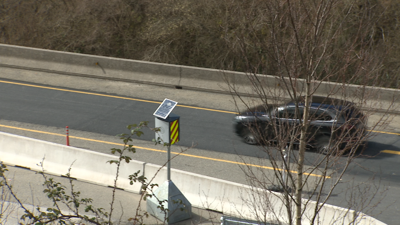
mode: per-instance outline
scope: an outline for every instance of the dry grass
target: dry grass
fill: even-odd
[[[0,0],[0,43],[65,51],[176,64],[222,69],[228,69],[240,71],[246,71],[249,66],[257,67],[259,73],[274,74],[274,62],[268,55],[268,49],[260,49],[255,45],[251,51],[247,53],[249,62],[245,62],[238,52],[240,48],[237,41],[240,38],[267,38],[268,30],[268,24],[263,23],[263,6],[262,1],[254,0],[244,3],[237,0],[219,1],[213,0],[60,0]],[[360,0],[356,7],[363,7],[367,5],[374,5],[374,13],[368,16],[374,17],[376,23],[370,25],[370,36],[374,41],[377,57],[386,56],[382,78],[393,80],[397,75],[400,64],[400,48],[398,38],[400,34],[399,19],[400,5],[397,0],[374,0],[366,1]],[[245,33],[250,27],[258,31],[253,34]],[[354,24],[346,24],[350,35]],[[261,60],[265,60],[264,65],[259,65]],[[391,87],[398,87],[396,81]],[[339,0],[346,4],[347,0]],[[358,1],[349,1],[353,3]],[[259,35],[255,37],[250,35]]]

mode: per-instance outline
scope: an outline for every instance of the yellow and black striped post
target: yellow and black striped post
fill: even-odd
[[[160,128],[160,132],[156,132],[156,139],[157,141],[159,137],[163,143],[167,144],[172,145],[176,143],[180,140],[180,124],[179,122],[180,116],[179,116],[172,113],[165,119],[164,119],[156,117],[155,120],[155,127],[156,127]]]
[[[170,122],[170,142],[169,142],[171,145],[174,144],[179,141],[180,136],[179,121],[179,117],[178,119],[174,120],[176,121]]]

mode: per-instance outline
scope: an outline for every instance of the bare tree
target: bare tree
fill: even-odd
[[[233,51],[242,56],[247,72],[247,89],[231,81],[227,78],[229,85],[239,103],[245,105],[246,111],[239,119],[249,116],[254,118],[251,122],[241,122],[243,126],[239,133],[251,143],[260,145],[261,149],[267,153],[274,172],[274,179],[261,171],[245,170],[253,185],[269,190],[271,182],[277,182],[284,194],[282,198],[286,209],[286,223],[300,225],[305,218],[308,207],[313,207],[313,215],[306,218],[312,224],[317,223],[319,214],[351,164],[371,135],[369,131],[384,123],[387,118],[382,116],[367,128],[367,117],[374,113],[375,108],[390,110],[393,106],[393,99],[389,98],[384,101],[379,98],[382,94],[370,86],[384,87],[390,85],[390,81],[381,79],[384,55],[375,49],[384,46],[376,35],[375,26],[381,15],[375,12],[376,5],[372,1],[320,0],[278,0],[268,1],[254,0],[243,3],[242,7],[232,7],[236,14],[235,30],[227,21],[225,28],[225,36]],[[315,149],[323,153],[312,162],[312,166],[306,166],[306,153],[307,149]],[[243,96],[256,97],[261,106],[256,107]],[[276,108],[280,104],[287,107],[292,104],[293,112],[289,112],[286,107]],[[326,133],[321,123],[330,124]],[[287,157],[292,157],[293,165],[288,162]],[[305,188],[309,196],[304,200]],[[272,74],[276,77],[266,76],[260,74]],[[292,149],[298,149],[297,154],[293,153]],[[318,204],[311,204],[311,200],[315,200]],[[279,213],[274,212],[279,221]],[[312,176],[313,172],[320,175]]]

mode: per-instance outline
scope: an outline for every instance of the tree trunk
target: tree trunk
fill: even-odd
[[[304,160],[307,142],[307,136],[309,111],[311,99],[312,98],[311,94],[310,85],[311,87],[310,81],[311,81],[310,77],[307,77],[306,88],[305,104],[303,116],[301,123],[300,145],[299,150],[299,157],[297,167],[297,181],[295,197],[296,204],[295,215],[296,221],[296,225],[301,225],[302,213],[302,202],[303,180],[303,174]]]

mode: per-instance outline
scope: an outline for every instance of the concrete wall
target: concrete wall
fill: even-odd
[[[58,74],[116,80],[127,81],[166,86],[181,86],[187,89],[200,89],[219,92],[223,90],[222,86],[226,86],[220,71],[211,69],[204,69],[174,65],[141,61],[114,58],[55,51],[7,45],[0,44],[0,66],[8,68],[30,70],[39,73],[54,73],[54,77]],[[243,78],[242,74],[232,74],[238,79]]]
[[[108,186],[113,186],[116,172],[116,168],[115,164],[112,165],[105,163],[110,160],[118,160],[117,156],[103,154],[91,151],[58,144],[43,141],[15,135],[0,132],[0,158],[4,163],[26,167],[37,171],[41,171],[40,163],[43,162],[43,168],[46,172],[57,175],[64,175],[68,173],[68,169],[72,168],[70,172],[70,176],[80,180],[98,183]],[[119,171],[121,175],[117,185],[121,188],[138,193],[140,190],[141,186],[137,184],[130,186],[128,176],[138,171],[143,171],[145,163],[137,161],[133,161],[129,164],[123,164]]]
[[[6,133],[0,131],[0,159],[7,164],[28,167],[33,170],[41,171],[40,162],[43,162],[43,169],[48,173],[58,175],[65,175],[71,167],[70,175],[77,179],[108,186],[113,186],[117,166],[108,164],[107,161],[119,159],[115,156],[86,150]],[[174,169],[171,170],[171,178],[174,183],[191,203],[195,207],[210,209],[223,212],[228,215],[255,220],[260,219],[255,216],[268,210],[266,217],[273,221],[286,221],[285,210],[282,199],[282,195],[240,184]],[[132,160],[129,164],[123,163],[120,172],[118,187],[136,193],[140,191],[141,185],[135,184],[130,186],[128,176],[140,170],[149,179],[154,178],[150,183],[162,184],[167,179],[166,168],[156,165]],[[319,224],[347,224],[353,220],[355,212],[353,211],[329,205],[325,205],[318,218]],[[358,220],[364,224],[384,224],[364,214]],[[312,207],[314,203],[309,203],[305,212],[304,223],[308,222],[307,216],[312,215]]]
[[[156,85],[174,87],[180,86],[184,89],[224,93],[229,93],[230,87],[234,87],[240,94],[252,96],[256,95],[251,80],[245,73],[193,67],[114,58],[55,51],[0,44],[0,66],[5,69],[19,71],[24,70],[36,75],[44,74],[53,76],[62,75],[85,77]],[[356,102],[363,107],[376,109],[378,111],[384,111],[387,109],[398,111],[397,102],[400,95],[400,91],[396,89],[384,89],[372,87],[366,87],[354,85],[340,84],[329,82],[321,82],[315,94],[324,95],[335,93],[333,96],[353,100],[361,99],[369,101]],[[283,81],[273,76],[267,75],[258,75],[257,77],[268,95],[276,96],[278,94],[282,100],[289,97],[283,90],[284,85]],[[303,80],[298,79],[297,82],[297,89],[299,93],[304,93]],[[396,106],[391,106],[394,101]],[[17,77],[18,73],[13,76]]]

